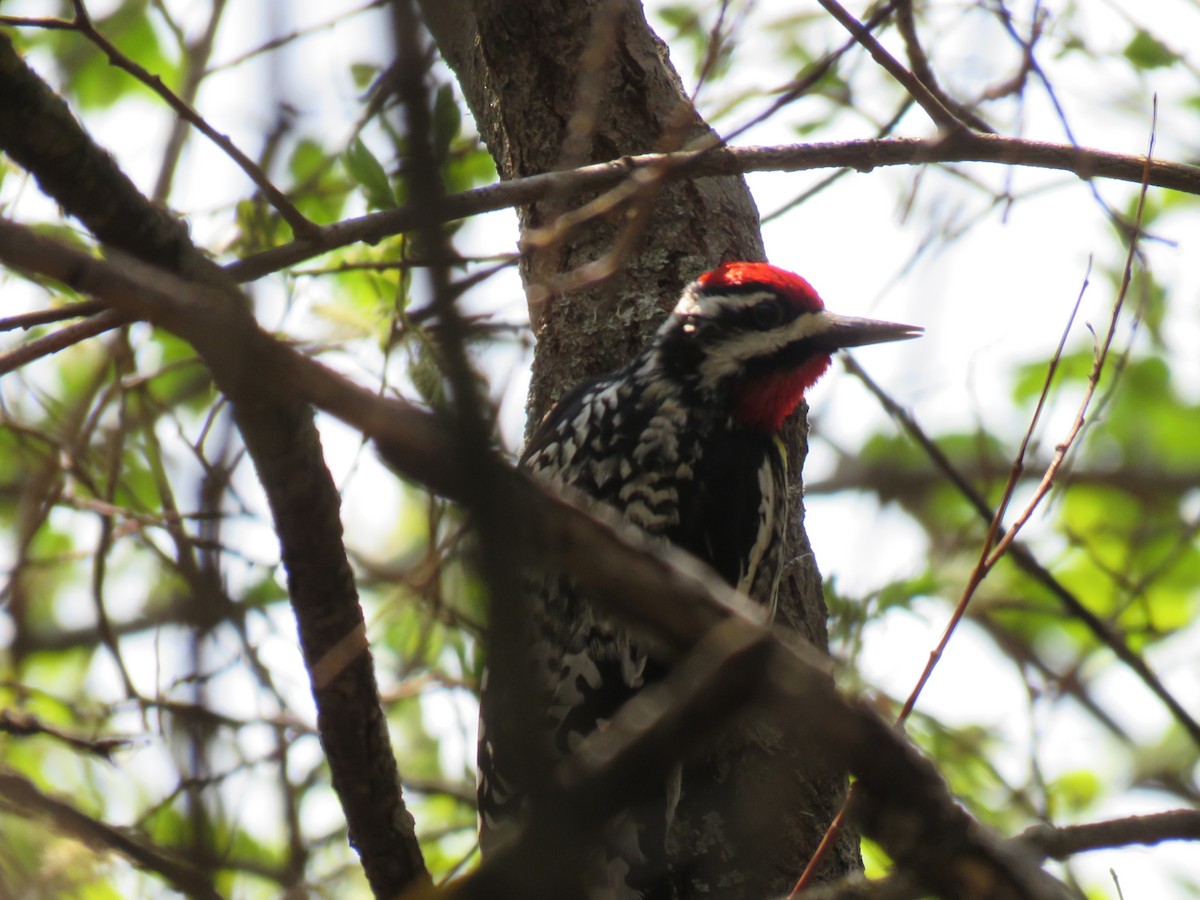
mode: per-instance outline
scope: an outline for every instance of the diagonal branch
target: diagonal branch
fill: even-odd
[[[10,771],[0,771],[0,806],[14,809],[24,815],[49,820],[56,831],[93,847],[119,853],[140,869],[159,875],[182,893],[190,897],[217,898],[221,896],[212,886],[206,873],[196,870],[191,863],[167,849],[133,837],[124,831],[89,816],[67,801],[47,795],[25,777]]]
[[[870,31],[836,0],[818,0],[824,9],[844,27],[868,52],[877,63],[905,88],[939,128],[947,132],[963,131],[966,126],[935,91],[889,53]]]
[[[913,77],[923,85],[962,123],[976,130],[994,134],[994,129],[976,113],[947,95],[940,85],[917,34],[914,12],[914,0],[896,0],[895,7],[897,28],[904,41]]]
[[[469,478],[486,477],[511,514],[516,546],[528,557],[518,561],[568,572],[578,583],[633,626],[652,636],[667,653],[685,657],[704,641],[712,648],[688,659],[668,689],[690,692],[694,698],[679,706],[652,693],[617,717],[617,724],[560,776],[561,803],[604,811],[636,758],[667,763],[662,747],[680,752],[679,740],[661,741],[654,720],[676,736],[698,722],[711,729],[719,719],[702,714],[713,695],[692,689],[711,683],[694,668],[742,673],[719,681],[723,705],[736,708],[758,697],[794,728],[791,739],[812,742],[813,750],[845,765],[863,785],[857,820],[898,861],[913,868],[934,889],[945,894],[997,898],[1060,898],[1062,889],[1032,862],[974,821],[958,806],[933,766],[868,708],[838,696],[823,656],[795,637],[775,637],[761,625],[762,613],[691,557],[673,548],[647,548],[639,533],[606,508],[585,510],[567,497],[553,494],[493,456],[484,472],[468,475],[455,466],[453,431],[438,417],[351,384],[317,362],[276,341],[233,307],[212,302],[214,289],[187,283],[169,274],[135,263],[120,269],[0,221],[0,261],[65,282],[134,317],[146,318],[193,343],[211,364],[218,383],[230,383],[249,357],[261,363],[255,389],[265,401],[295,393],[364,432],[399,472],[455,499],[467,494]],[[235,350],[224,354],[211,351],[214,340]]]
[[[75,15],[70,28],[91,42],[106,55],[110,64],[126,72],[160,97],[176,114],[180,119],[190,124],[222,150],[259,188],[297,236],[310,237],[316,228],[271,181],[264,171],[234,144],[230,138],[214,129],[187,100],[169,89],[160,77],[150,72],[124,54],[102,33],[95,26],[82,0],[72,0]],[[215,8],[210,26],[214,28],[221,11]],[[156,196],[165,189],[165,183],[161,181]],[[203,73],[199,70],[188,77],[200,77]],[[203,39],[211,44],[211,33]]]
[[[186,315],[161,304],[162,318],[154,314],[155,301],[139,303],[137,317],[158,321],[167,317],[184,330],[213,373],[220,373],[219,387],[232,400],[234,416],[270,504],[317,711],[321,740],[354,845],[375,893],[387,897],[428,879],[411,815],[405,805],[370,654],[363,636],[365,623],[342,540],[339,494],[326,465],[311,410],[291,392],[268,393],[257,386],[264,360],[245,354],[255,328],[246,300],[230,289],[228,277],[192,245],[184,224],[147,200],[101,148],[85,133],[61,99],[17,56],[9,39],[0,37],[0,149],[33,174],[44,192],[85,225],[110,251],[130,254],[124,265],[181,274],[199,286]],[[20,249],[63,264],[66,260],[51,243],[23,240],[29,235],[9,225],[0,246],[7,260]],[[69,281],[97,264],[83,254],[74,254],[67,270],[58,269],[60,280]]]
[[[1098,615],[1041,563],[1023,543],[1013,542],[1007,553],[1019,568],[1052,593],[1068,614],[1082,623],[1098,641],[1111,650],[1160,700],[1196,744],[1200,747],[1200,722],[1183,706],[1141,656],[1113,626]],[[975,488],[913,417],[852,361],[848,361],[848,367],[927,455],[933,465],[954,487],[985,524],[990,524],[996,514],[984,495]]]
[[[13,349],[0,354],[0,375],[6,374],[41,358],[51,355],[92,337],[129,323],[129,319],[117,311],[107,309],[46,335],[19,345]]]

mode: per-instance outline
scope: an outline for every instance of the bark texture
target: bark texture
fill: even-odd
[[[636,0],[424,0],[422,9],[442,54],[453,70],[504,180],[641,153],[678,149],[710,137]],[[764,259],[757,210],[742,177],[720,177],[651,186],[653,194],[586,223],[559,240],[539,245],[529,239],[593,198],[551,198],[518,210],[527,257],[522,267],[538,341],[529,405],[530,422],[537,422],[557,397],[584,377],[616,368],[641,348],[687,282],[725,259]],[[694,755],[686,764],[683,795],[671,839],[678,896],[759,897],[787,891],[817,843],[844,795],[844,775],[820,768],[799,748],[786,743],[771,722],[758,718],[729,729],[718,744]],[[785,575],[780,598],[781,621],[820,648],[828,645],[821,582],[804,530],[799,474],[806,448],[803,410],[787,428],[791,470],[797,475]],[[632,221],[640,230],[612,278],[597,285],[580,276],[610,253]],[[846,839],[827,865],[825,876],[836,877],[860,865],[855,839]]]

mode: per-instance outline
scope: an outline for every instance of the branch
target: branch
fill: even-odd
[[[1177,722],[1186,730],[1196,745],[1200,747],[1200,722],[1182,705],[1140,655],[1113,626],[1098,615],[1042,565],[1028,548],[1019,542],[1014,542],[1007,553],[1019,568],[1051,592],[1067,612],[1078,620],[1103,644],[1139,677],[1144,684],[1163,702]],[[892,399],[869,376],[850,361],[850,369],[927,455],[934,465],[965,499],[983,522],[990,524],[995,514],[987,500],[956,468],[933,439],[929,437],[912,416]]]
[[[876,62],[896,80],[925,111],[938,127],[948,132],[957,132],[967,127],[948,107],[934,90],[935,84],[927,85],[891,55],[875,37],[853,16],[835,0],[818,0],[824,9],[840,23],[868,52]]]
[[[1033,826],[1022,833],[1019,839],[1045,857],[1061,860],[1078,853],[1137,844],[1150,845],[1172,840],[1200,840],[1200,810],[1181,809],[1158,813],[1077,825],[1055,827],[1044,824]]]
[[[2,709],[0,713],[0,733],[23,737],[40,735],[52,738],[78,751],[94,755],[112,763],[114,751],[127,748],[134,742],[131,738],[106,737],[100,738],[87,738],[48,724],[27,711],[16,709]]]
[[[218,386],[232,402],[234,416],[267,497],[288,578],[288,588],[316,706],[321,740],[353,843],[374,892],[388,897],[428,879],[410,814],[405,804],[372,662],[363,637],[365,623],[342,539],[339,492],[325,463],[311,410],[292,391],[267,392],[257,385],[265,361],[248,354],[256,327],[245,298],[232,291],[228,277],[192,245],[185,224],[146,199],[112,159],[88,137],[63,102],[16,54],[8,37],[0,37],[0,149],[34,175],[43,191],[79,220],[116,256],[117,249],[131,255],[122,264],[132,270],[178,273],[190,279],[190,303],[183,311],[168,303],[155,315],[150,301],[112,308],[168,326],[188,338],[218,379]],[[25,254],[49,264],[68,283],[77,275],[95,274],[101,282],[130,284],[111,266],[94,267],[95,261],[77,252],[66,257],[53,242],[40,242],[16,226],[6,226],[0,248],[11,262]]]
[[[532,175],[445,197],[435,210],[422,210],[409,205],[319,227],[316,238],[299,240],[257,253],[227,265],[225,270],[238,282],[248,282],[334,249],[358,242],[374,243],[391,235],[411,230],[428,220],[453,221],[489,211],[527,205],[554,194],[570,196],[613,188],[640,171],[650,170],[672,181],[764,171],[789,172],[848,167],[863,172],[890,166],[974,161],[1066,171],[1086,180],[1105,178],[1140,184],[1146,164],[1145,157],[959,130],[934,139],[891,138],[768,147],[729,148],[645,154],[571,170]],[[1200,166],[1154,160],[1150,167],[1149,184],[1200,196]]]
[[[88,317],[108,309],[105,305],[96,301],[75,302],[45,310],[36,311],[0,318],[0,332],[20,329],[27,330],[40,325],[58,322],[67,319]]]
[[[108,309],[51,333],[19,345],[11,350],[0,354],[0,375],[4,375],[36,360],[61,351],[82,341],[129,323],[129,319],[117,311]]]
[[[1160,813],[1078,825],[1057,827],[1042,823],[1027,829],[1012,841],[1049,858],[1064,860],[1077,853],[1124,847],[1134,844],[1150,845],[1172,840],[1200,840],[1200,810],[1180,809]],[[855,874],[828,885],[814,887],[803,894],[803,900],[918,900],[928,894],[910,872],[895,872],[883,878],[868,880],[860,874]]]
[[[262,190],[267,199],[298,236],[313,236],[315,227],[270,180],[258,165],[241,151],[227,136],[218,132],[184,99],[169,89],[159,76],[153,74],[118,50],[94,25],[82,0],[72,0],[75,16],[67,30],[74,30],[95,45],[107,58],[111,65],[127,73],[155,93],[184,121],[190,124],[212,141]],[[217,9],[209,27],[214,27],[219,13]],[[201,72],[189,72],[189,78],[200,78]],[[166,189],[161,179],[156,196]],[[211,44],[211,34],[206,34],[205,41]],[[194,93],[194,85],[189,92]]]
[[[895,5],[897,29],[904,41],[911,68],[911,75],[924,86],[958,119],[961,124],[982,132],[994,133],[994,129],[978,115],[949,96],[940,85],[917,34],[912,0],[896,0]]]
[[[265,400],[295,393],[372,437],[387,461],[401,473],[453,498],[465,497],[474,478],[486,478],[511,514],[515,545],[526,555],[516,563],[562,570],[631,625],[650,635],[668,655],[684,656],[704,640],[721,645],[694,663],[760,673],[744,678],[745,701],[758,696],[806,743],[858,776],[863,798],[855,812],[863,827],[900,863],[915,868],[922,880],[946,895],[963,895],[972,884],[972,896],[993,898],[1062,897],[1061,888],[1024,856],[1008,847],[958,806],[933,766],[867,707],[847,702],[837,694],[822,655],[797,639],[782,640],[762,628],[761,612],[698,562],[675,548],[647,547],[639,532],[607,509],[587,511],[493,457],[483,472],[463,473],[455,464],[453,432],[437,417],[352,384],[319,363],[274,340],[246,316],[221,314],[230,306],[211,303],[212,288],[189,284],[167,273],[134,263],[122,270],[0,220],[0,261],[66,282],[132,316],[146,318],[193,343],[211,364],[237,372],[254,360],[255,389]],[[561,779],[567,803],[577,800],[586,808],[610,802],[616,771],[629,772],[623,749],[603,742],[636,743],[654,738],[654,729],[624,724],[645,715],[641,706],[619,715],[617,728],[571,765]],[[695,714],[695,706],[658,703],[648,694],[660,718]],[[217,383],[236,383],[230,372],[213,369]],[[215,339],[233,351],[217,355],[209,346]],[[356,636],[348,652],[363,653],[365,641]]]
[[[840,458],[830,474],[818,480],[805,483],[805,496],[834,494],[849,490],[873,492],[884,502],[893,501],[912,507],[924,501],[932,489],[944,481],[945,476],[934,470],[892,458],[868,458],[844,456]],[[1158,502],[1174,498],[1200,484],[1200,468],[1159,469],[1144,465],[1143,459],[1111,467],[1071,468],[1070,485],[1117,488],[1145,502]],[[985,483],[996,473],[987,458],[961,458],[951,462],[967,483]],[[1022,476],[1023,481],[1041,477],[1041,472],[1050,462],[1043,457],[1033,459]]]
[[[27,816],[36,816],[49,820],[57,832],[80,841],[91,848],[119,853],[139,868],[159,875],[188,897],[220,898],[221,894],[215,890],[209,877],[173,852],[132,837],[124,831],[92,818],[67,802],[44,794],[28,779],[12,771],[0,771],[0,805],[14,809]]]

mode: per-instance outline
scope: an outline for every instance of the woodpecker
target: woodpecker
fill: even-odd
[[[728,583],[774,612],[782,568],[782,551],[789,510],[787,465],[780,429],[839,349],[918,337],[923,330],[914,326],[831,314],[811,285],[799,276],[766,263],[732,261],[691,282],[646,348],[624,368],[578,385],[556,404],[534,431],[520,464],[538,477],[570,486],[611,506],[654,539],[669,541],[707,563]],[[554,753],[567,755],[594,730],[603,728],[625,701],[664,673],[663,664],[563,578],[549,576],[533,584],[530,658],[544,696],[545,723]],[[669,897],[664,842],[677,795],[665,785],[662,802],[609,824],[603,856],[587,873],[590,897]],[[485,683],[481,701],[478,799],[483,853],[503,843],[520,816],[522,801],[511,782],[510,737],[505,735],[503,690]]]

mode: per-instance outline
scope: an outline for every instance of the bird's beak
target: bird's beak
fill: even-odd
[[[879,343],[911,339],[921,336],[925,330],[921,327],[871,319],[843,316],[825,312],[824,315],[826,327],[821,331],[820,339],[829,346],[830,351]]]

